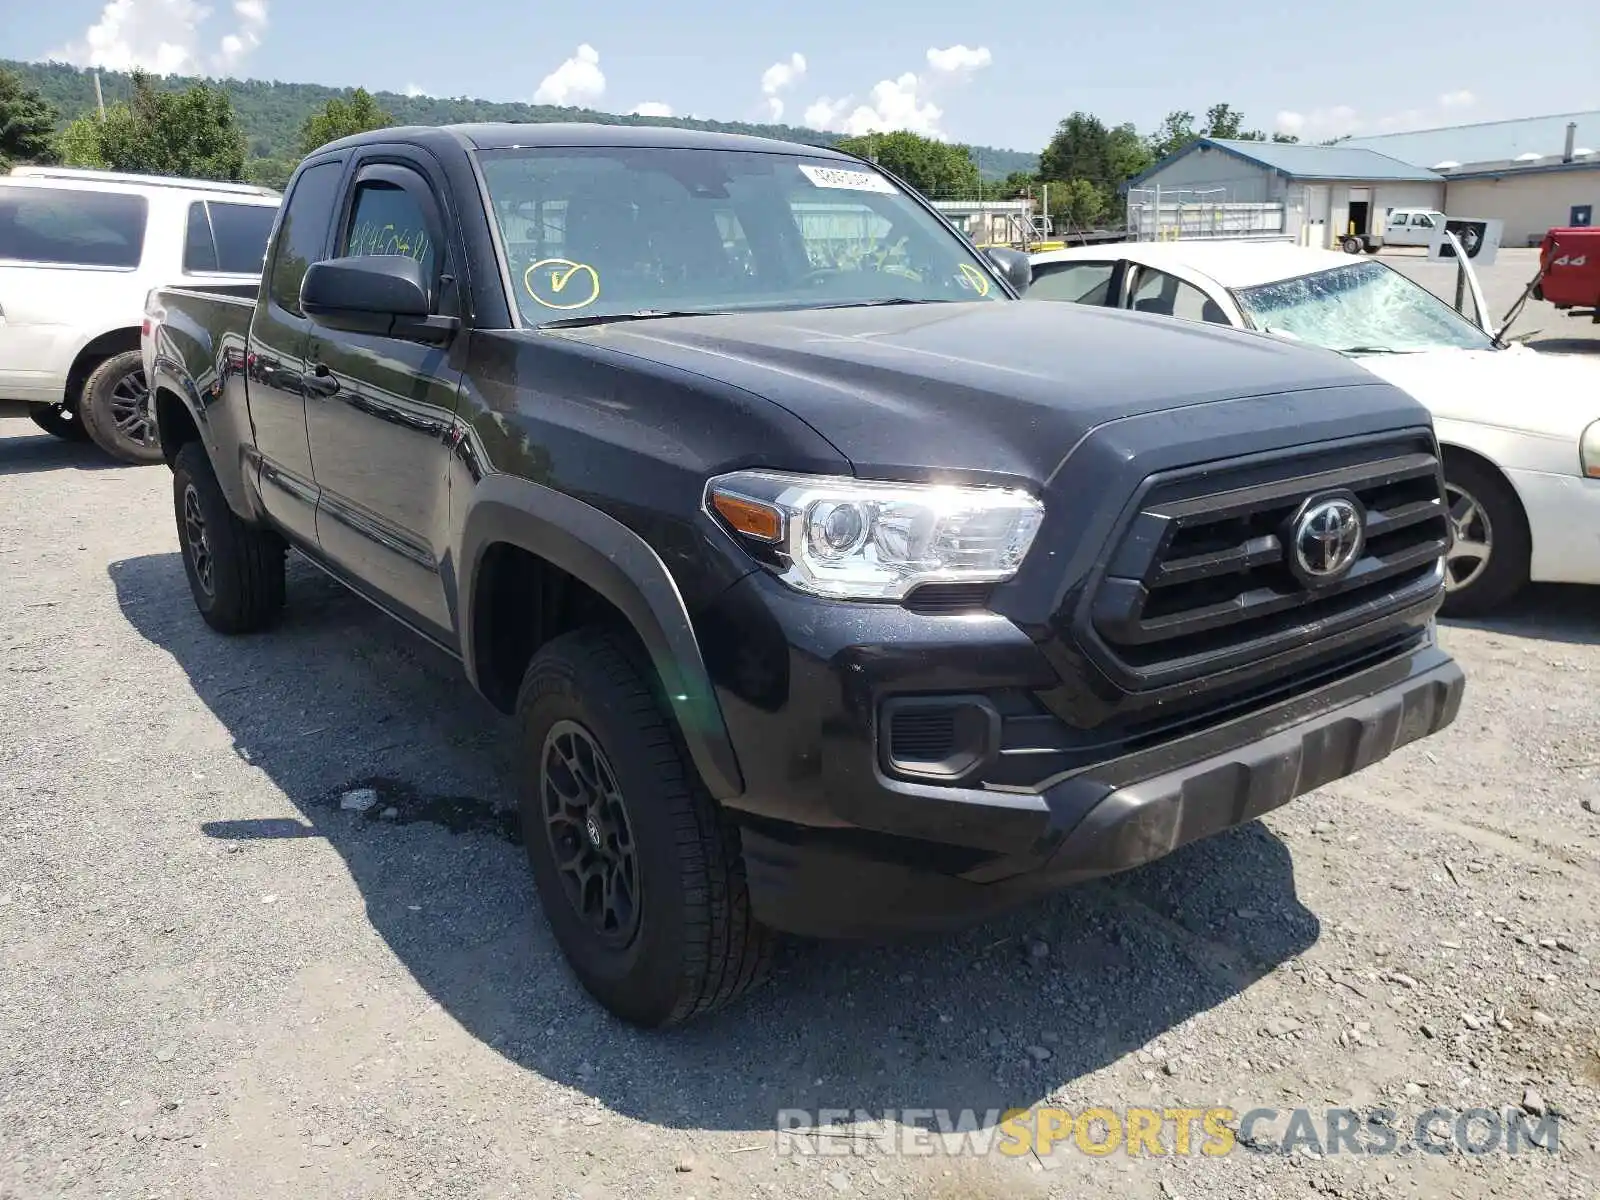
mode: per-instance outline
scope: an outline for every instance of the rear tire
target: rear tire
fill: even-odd
[[[163,457],[140,350],[131,350],[115,355],[101,363],[91,374],[85,384],[79,402],[78,410],[87,432],[101,449],[122,461],[139,465],[148,465],[162,461]]]
[[[778,936],[757,923],[751,913],[738,832],[708,793],[652,687],[653,673],[631,639],[622,633],[592,627],[561,636],[540,649],[527,670],[516,702],[523,747],[522,829],[527,853],[547,921],[570,966],[584,987],[618,1018],[643,1027],[666,1027],[720,1009],[767,977]]]
[[[1346,253],[1353,255],[1359,254],[1363,248],[1363,244],[1360,238],[1353,236],[1347,236],[1342,243],[1343,248]]]
[[[71,442],[82,443],[90,441],[90,436],[81,419],[64,404],[30,406],[29,416],[40,429],[53,436]]]
[[[173,485],[175,515],[186,571],[197,608],[208,625],[225,634],[241,634],[268,628],[278,619],[285,601],[285,544],[275,532],[247,526],[229,507],[201,443],[190,442],[181,449],[174,464]]]
[[[1447,498],[1455,540],[1446,560],[1447,592],[1440,614],[1449,617],[1474,617],[1486,615],[1512,599],[1528,582],[1530,573],[1531,537],[1524,512],[1514,491],[1498,472],[1471,458],[1447,458],[1445,468]]]

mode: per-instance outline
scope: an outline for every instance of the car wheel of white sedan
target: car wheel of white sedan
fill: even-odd
[[[1445,574],[1446,597],[1441,612],[1447,616],[1479,616],[1509,601],[1528,581],[1531,542],[1524,514],[1514,491],[1496,472],[1472,460],[1458,459],[1446,463],[1446,491],[1453,541],[1446,555]]]

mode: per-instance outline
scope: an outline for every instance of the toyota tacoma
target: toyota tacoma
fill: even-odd
[[[1128,313],[1016,302],[1031,276],[1023,255],[976,249],[911,189],[874,165],[828,149],[696,131],[571,125],[479,125],[373,131],[327,145],[299,165],[272,233],[258,299],[183,287],[152,292],[143,347],[189,583],[201,615],[223,634],[267,628],[285,603],[285,552],[292,549],[457,658],[476,689],[520,726],[523,837],[546,917],[575,975],[606,1008],[635,1024],[663,1026],[721,1007],[764,975],[776,936],[873,937],[952,927],[1073,883],[1144,864],[1358,770],[1453,721],[1464,677],[1434,637],[1449,530],[1437,444],[1425,409],[1339,355],[1258,335]]]

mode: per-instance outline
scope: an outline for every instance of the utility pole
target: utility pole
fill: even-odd
[[[105,107],[103,97],[100,74],[98,69],[93,71],[93,78],[96,97],[98,114],[101,121],[105,119]]]

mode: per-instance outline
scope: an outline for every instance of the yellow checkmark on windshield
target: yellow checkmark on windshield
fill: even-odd
[[[551,258],[532,263],[524,274],[524,286],[531,298],[544,307],[555,309],[578,309],[593,304],[600,296],[600,281],[597,271],[588,264],[557,258]]]

